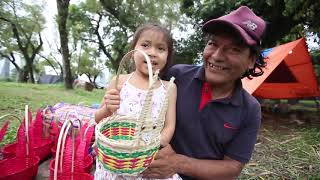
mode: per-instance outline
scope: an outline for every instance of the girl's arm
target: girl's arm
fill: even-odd
[[[99,123],[102,119],[112,115],[113,112],[119,108],[120,103],[120,99],[119,90],[116,89],[115,84],[115,76],[110,82],[108,87],[102,100],[100,107],[95,113],[95,119],[96,123]]]
[[[162,147],[164,147],[169,144],[171,140],[174,133],[176,122],[176,104],[177,92],[177,88],[175,84],[173,84],[172,88],[170,91],[168,106],[168,109],[166,114],[166,118],[164,123],[164,127],[161,133],[160,143]]]

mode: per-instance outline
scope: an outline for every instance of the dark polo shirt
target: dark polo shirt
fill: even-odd
[[[219,160],[223,159],[224,155],[228,156],[233,159],[243,163],[247,163],[251,156],[256,140],[261,121],[261,112],[260,105],[256,99],[245,91],[242,87],[241,81],[238,82],[235,91],[231,97],[217,100],[212,100],[204,106],[200,112],[199,105],[201,97],[201,88],[204,81],[204,68],[199,66],[187,65],[175,65],[168,70],[166,77],[174,76],[176,78],[175,82],[177,86],[177,110],[176,129],[171,144],[176,152],[187,156],[200,159]],[[185,179],[192,179],[192,178],[181,175]]]

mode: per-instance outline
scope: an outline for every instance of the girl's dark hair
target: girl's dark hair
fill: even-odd
[[[160,32],[165,36],[167,45],[168,47],[168,54],[167,61],[164,68],[160,71],[159,75],[161,78],[166,71],[172,64],[174,51],[173,48],[173,39],[171,35],[169,30],[164,26],[159,24],[153,23],[148,23],[138,27],[133,36],[133,40],[131,42],[129,50],[133,50],[137,43],[142,33],[147,30],[152,30]]]

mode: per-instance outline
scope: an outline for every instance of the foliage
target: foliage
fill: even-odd
[[[89,47],[85,47],[82,49],[80,49],[84,51],[79,55],[77,66],[78,67],[75,73],[80,75],[84,74],[88,77],[89,81],[95,84],[95,80],[104,68],[102,61],[99,57],[99,55],[95,48]]]
[[[128,50],[129,46],[129,42],[135,30],[138,26],[147,22],[160,22],[166,25],[170,30],[179,20],[179,1],[154,1],[156,0],[148,1],[125,1],[103,0],[98,1],[94,0],[87,0],[76,5],[70,6],[70,24],[69,24],[73,40],[74,47],[84,47],[88,46],[97,48],[99,53],[96,57],[100,59],[104,59],[104,64],[113,72],[117,69],[120,61],[123,56]],[[80,43],[84,46],[79,46]]]
[[[318,49],[314,49],[316,50],[311,51],[311,55],[312,59],[315,72],[316,75],[318,80],[318,84],[320,84],[320,48]]]
[[[89,106],[95,103],[100,103],[102,96],[103,98],[104,90],[95,89],[91,92],[86,91],[82,89],[65,90],[63,84],[55,85],[44,85],[30,84],[20,83],[4,82],[0,82],[0,102],[0,116],[8,113],[15,114],[22,118],[24,110],[24,107],[27,103],[34,113],[38,108],[43,108],[49,105],[55,105],[56,103],[63,102],[77,104],[82,103]],[[14,123],[5,137],[3,144],[11,142],[15,139],[17,123]],[[0,122],[0,126],[1,128],[4,122]]]
[[[233,10],[242,5],[246,5],[253,9],[255,13],[264,18],[268,22],[267,29],[263,43],[263,47],[272,47],[276,45],[294,40],[301,37],[307,36],[311,34],[319,36],[320,24],[319,13],[318,9],[320,9],[320,1],[310,0],[273,0],[261,1],[239,0],[208,0],[200,1],[182,0],[182,11],[189,17],[194,20],[195,26],[199,26],[204,22],[210,19],[219,17]],[[202,51],[201,46],[195,46],[193,39],[184,43],[186,51],[195,51],[200,52]],[[201,37],[201,33],[199,30],[194,33],[199,34],[194,36]],[[319,38],[317,43],[320,45]]]
[[[45,22],[45,20],[41,13],[42,13],[42,5],[30,5],[17,0],[4,0],[0,2],[0,31],[2,32],[0,35],[0,57],[4,58],[12,63],[15,67],[20,76],[19,80],[25,82],[29,80],[34,83],[34,78],[33,74],[35,70],[34,64],[36,60],[36,56],[41,50],[43,42],[42,41],[40,32],[43,30],[43,25]],[[17,58],[22,59],[23,63],[18,65]]]

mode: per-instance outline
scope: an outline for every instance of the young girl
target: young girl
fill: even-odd
[[[138,117],[142,108],[143,104],[148,88],[149,83],[148,74],[148,69],[146,61],[141,53],[135,53],[134,56],[135,65],[136,69],[133,73],[119,76],[119,86],[115,88],[115,78],[112,79],[103,99],[100,109],[95,112],[95,120],[98,124],[102,119],[111,115],[115,111],[119,114],[123,114]],[[153,24],[147,24],[138,28],[134,35],[131,45],[131,49],[136,49],[144,51],[150,57],[153,73],[158,69],[160,70],[160,78],[172,60],[173,46],[173,40],[168,30],[161,26]],[[170,94],[167,112],[163,130],[161,132],[160,145],[163,147],[169,144],[175,130],[176,106],[176,86],[174,85]],[[152,98],[152,118],[157,120],[168,86],[168,81],[158,80]],[[125,176],[112,173],[107,171],[97,159],[96,166],[95,179],[140,179],[144,179],[140,177]],[[178,174],[169,179],[179,179]]]

